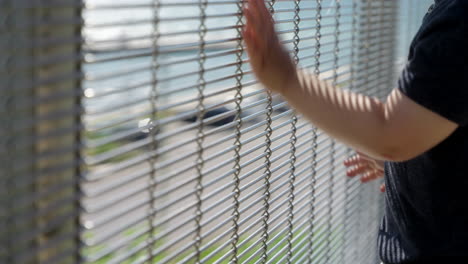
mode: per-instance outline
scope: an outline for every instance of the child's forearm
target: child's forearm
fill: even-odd
[[[281,93],[291,104],[317,126],[332,136],[358,150],[378,159],[397,161],[409,160],[429,150],[444,140],[457,129],[458,124],[417,103],[397,89],[393,90],[384,104],[375,99],[345,91],[317,81],[315,77],[300,82],[296,76],[295,66],[284,47],[280,43],[274,29],[273,20],[263,0],[248,0],[248,7],[244,11],[247,21],[243,34],[253,71],[259,81],[272,91]]]
[[[321,81],[314,75],[301,72],[297,81],[292,82],[289,86],[282,90],[282,94],[292,106],[300,112],[315,125],[326,132],[326,133],[344,143],[377,159],[386,160],[392,160],[392,146],[385,129],[386,123],[384,104],[377,99],[343,90],[333,86],[327,82]]]

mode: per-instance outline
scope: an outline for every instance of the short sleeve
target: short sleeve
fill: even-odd
[[[412,45],[408,62],[403,70],[398,83],[398,88],[407,96],[414,101],[426,108],[462,126],[468,124],[468,86],[467,81],[468,69],[467,50],[467,33],[465,23],[465,19],[463,17],[446,14],[445,17],[438,18],[427,25],[414,41]]]

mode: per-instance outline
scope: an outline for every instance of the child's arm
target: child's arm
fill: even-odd
[[[247,23],[244,33],[244,38],[252,67],[259,81],[271,90],[280,93],[289,103],[317,126],[333,137],[356,149],[378,159],[396,161],[400,161],[410,159],[428,150],[446,138],[457,128],[457,124],[421,106],[405,96],[396,88],[384,103],[366,96],[339,89],[308,74],[296,74],[296,69],[288,54],[278,40],[271,15],[266,8],[263,0],[248,0],[249,7],[244,10],[247,19]]]

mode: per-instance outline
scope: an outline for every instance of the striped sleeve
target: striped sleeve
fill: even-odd
[[[378,238],[378,247],[379,255],[382,261],[387,264],[399,264],[403,262],[408,260],[408,257],[403,248],[399,239],[397,235],[392,235],[388,232],[387,227],[387,222],[386,217],[383,217],[380,227]]]

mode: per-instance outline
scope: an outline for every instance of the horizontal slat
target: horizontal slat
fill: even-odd
[[[376,70],[375,72],[370,74],[373,76],[375,76],[375,74],[373,74],[378,72]],[[369,82],[373,80],[371,79],[366,80],[369,81]],[[377,77],[372,78],[375,80],[376,78]]]
[[[256,193],[255,189],[253,192],[252,192],[247,196],[242,198],[241,202],[247,199],[252,195]],[[243,211],[247,210],[250,207],[256,203],[251,203],[249,207],[248,205]],[[241,191],[245,191],[245,188],[247,187],[243,187],[242,186]],[[166,231],[165,234],[168,234],[172,231],[168,230],[170,231]],[[168,217],[167,219],[170,219],[175,216],[170,216],[172,217]],[[173,230],[179,228],[177,225]],[[303,163],[308,159],[303,159],[305,160],[301,163]],[[189,220],[185,222],[187,222],[194,219],[189,219]],[[180,211],[184,211],[188,209],[184,209]],[[209,223],[210,222],[209,220],[205,223]],[[276,180],[280,178],[281,177],[277,177]],[[244,176],[240,178],[245,178],[245,176]],[[261,179],[260,177],[258,180]],[[164,223],[164,220],[163,222],[160,223]]]
[[[91,45],[108,44],[113,44],[121,42],[126,42],[138,40],[141,41],[151,41],[157,35],[152,34],[152,35],[145,34],[136,36],[121,38],[112,39],[98,40],[90,42]],[[168,37],[181,36],[189,34],[198,34],[200,29],[191,29],[193,30],[173,31],[175,32],[159,33],[157,36],[160,37]],[[242,27],[235,25],[226,26],[209,28],[207,30],[208,33],[219,31],[230,30],[236,30]],[[276,32],[280,35],[287,33],[291,33],[295,31],[291,29],[285,30],[279,30]],[[317,28],[317,26],[312,26],[310,27],[305,27],[301,28],[301,32],[312,30]],[[335,24],[324,24],[319,26],[322,28],[333,27]],[[112,49],[107,52],[114,52],[116,49]],[[99,52],[106,52],[105,50],[99,50]],[[311,20],[310,18],[305,20]],[[292,22],[291,20],[287,22]],[[303,19],[300,20],[303,21]]]
[[[148,201],[144,201],[140,203],[139,202],[140,206],[146,204],[147,202]],[[110,220],[115,219],[115,216],[109,216],[108,219]],[[228,176],[233,172],[228,172],[224,175],[227,175],[222,177],[224,177]],[[183,211],[184,211],[188,210],[190,207],[183,209]],[[204,197],[203,199],[208,199],[210,196],[206,197],[206,198]],[[158,212],[160,210],[162,210],[162,208],[158,208]],[[95,223],[96,226],[100,225],[98,224],[100,223]],[[128,210],[131,210],[131,208],[128,208]],[[191,195],[189,194],[191,193],[187,194],[187,195]],[[264,155],[259,156],[261,157]],[[170,205],[165,205],[167,206],[171,205],[169,204]],[[208,187],[207,185],[206,187]]]
[[[142,24],[150,24],[156,21],[152,19],[145,18],[141,19],[135,19],[123,21],[114,21],[106,23],[94,23],[96,24],[88,23],[87,22],[86,27],[90,29],[104,28],[115,27],[129,27]],[[170,16],[165,17],[161,16],[157,19],[159,23],[170,22],[175,22],[195,20],[198,22],[202,19],[202,14],[196,15],[174,16]],[[206,14],[203,18],[207,20],[218,18],[230,18],[235,17],[239,14],[235,12],[228,12],[230,13],[210,14]],[[294,22],[294,19],[276,19],[275,24],[289,23]],[[316,20],[315,16],[311,17],[306,16],[301,18],[301,21]],[[336,14],[332,14],[328,15],[326,14],[322,16],[322,19],[330,18],[334,18]],[[353,15],[350,12],[348,15]],[[382,15],[380,12],[378,15]],[[343,14],[344,17],[346,14]]]
[[[178,253],[173,255],[175,256],[181,253],[182,252],[176,252]],[[260,218],[256,221],[258,222],[263,219]],[[278,208],[279,208],[279,206],[275,207]],[[246,217],[249,218],[251,217]],[[270,219],[270,221],[271,221],[271,220]],[[184,235],[184,237],[185,237],[185,236]],[[247,239],[247,241],[248,241],[248,240]],[[239,255],[239,257],[240,257],[240,256]]]
[[[182,211],[186,210],[185,208],[184,210],[180,210]]]
[[[80,57],[69,57],[61,59],[58,56],[56,59],[52,58],[49,58],[45,61],[39,63],[35,62],[32,64],[27,64],[12,66],[11,69],[16,69],[16,67],[23,69],[26,67],[41,67],[53,64],[66,62],[63,60],[69,60],[71,59],[77,61],[81,61]],[[172,52],[180,50],[184,50],[190,47],[194,48],[199,47],[199,42],[194,44],[188,44],[178,45],[178,48],[161,47],[159,53],[162,54],[173,51]],[[131,57],[122,57],[121,59],[134,57],[151,56],[152,52],[136,55],[131,55]],[[226,42],[228,40],[219,40],[215,41],[209,41],[205,44],[208,45]],[[97,61],[90,61],[85,58],[87,63],[91,63],[91,62],[95,63]],[[386,15],[386,13],[382,14],[378,13],[375,15]],[[48,22],[49,24],[53,25],[53,22]],[[315,18],[310,18],[311,20],[315,20]],[[236,38],[229,40],[237,40]],[[392,15],[392,12],[387,13]],[[294,20],[290,20],[291,23]],[[106,62],[110,60],[105,60]],[[102,59],[101,62],[104,62]],[[329,17],[333,17],[332,15]]]
[[[286,229],[281,230],[283,231],[275,232],[288,221],[288,218],[284,218],[280,223],[278,223],[267,231],[271,234],[275,234],[275,236],[270,238],[268,242],[269,248],[267,254],[271,256],[272,253],[276,251],[276,250],[287,238],[284,234],[284,232],[288,230]],[[276,221],[278,221],[280,217],[281,217],[287,214],[285,214],[289,209],[288,207],[281,212],[279,212],[277,216],[269,220],[269,225],[270,225]],[[282,206],[283,206],[289,201],[285,199],[282,203],[271,209],[270,214],[271,215],[272,214]],[[224,247],[220,247],[215,251],[214,251],[209,255],[213,255],[216,253],[214,252],[219,252]],[[285,195],[289,190],[286,190],[279,194],[279,198]],[[276,241],[280,236],[284,236],[284,237],[281,242],[276,242]],[[270,247],[273,241],[278,244],[274,247]],[[207,261],[209,260],[208,256],[202,261]],[[271,201],[271,204],[274,204],[274,201]],[[272,260],[271,258],[270,261]]]
[[[142,162],[146,162],[148,159],[148,154],[144,155],[141,155],[143,156],[135,158],[132,159],[115,166],[92,175],[90,174],[87,178],[90,180],[96,180],[100,178],[106,177],[108,175],[120,170],[137,164]],[[159,154],[157,153],[152,153],[149,155],[153,156]],[[275,119],[281,117],[281,114],[278,114]],[[170,149],[165,149],[165,151],[170,151]],[[189,139],[190,142],[194,139]],[[180,144],[175,144],[176,147]],[[264,124],[267,121],[263,121]]]
[[[306,250],[309,251],[309,255],[304,255],[308,257],[311,256],[311,252],[313,249],[313,245],[317,242],[311,240],[312,236],[312,231],[309,230],[304,228],[304,232],[309,231],[309,236],[301,241],[297,242],[299,237],[300,238],[302,234],[301,234],[297,236],[293,239],[293,243],[298,242],[295,246],[292,251],[296,253],[295,254],[292,259],[293,262],[302,263],[303,259],[298,260],[297,258]],[[314,228],[315,226],[313,222],[310,226],[310,220],[306,220],[298,227],[299,231],[305,225],[309,222],[309,228]],[[361,186],[358,185],[358,186],[353,189],[353,192],[356,193],[359,191]]]
[[[260,208],[250,216],[246,217],[246,219],[250,219],[251,217],[252,216],[258,213],[262,208]],[[250,224],[250,227],[254,226],[254,224],[256,224],[262,220],[261,218],[258,218],[254,223]],[[182,252],[184,251],[179,251],[177,252],[172,254],[172,258],[176,256]],[[243,241],[245,243],[250,240],[249,239],[248,237],[247,239]],[[251,228],[247,228],[247,229],[243,231],[245,232]],[[244,234],[242,233],[238,234],[242,236]],[[239,257],[242,257],[242,255],[239,255]],[[166,259],[169,260],[171,260],[171,258]],[[254,233],[251,236],[256,234]],[[242,225],[242,223],[239,224]],[[243,244],[239,245],[242,246],[242,245]]]
[[[75,96],[78,94],[72,93],[68,93],[63,95],[57,94],[55,94],[51,97],[46,97],[40,101],[36,101],[35,103],[39,103],[42,102],[42,103],[46,102],[50,100],[54,100],[59,99],[64,97],[62,96],[68,97]],[[30,106],[30,102],[26,102],[25,100],[24,105],[28,105],[29,108]],[[329,43],[324,43],[324,45],[331,44],[335,43],[333,42],[327,42]],[[183,88],[185,89],[194,88],[197,86],[192,86],[191,87]],[[137,89],[140,85],[133,88],[131,89]],[[31,126],[29,125],[27,127],[23,127],[24,129]],[[219,69],[219,67],[215,67],[217,68],[212,68],[215,69]],[[166,92],[169,93],[173,93],[170,91]],[[194,72],[198,74],[200,72]],[[148,83],[146,84],[150,84],[152,83]],[[231,65],[233,64],[228,64]],[[106,110],[101,110],[104,111]],[[246,74],[248,74],[247,72]],[[38,83],[37,85],[39,85]],[[127,102],[126,104],[128,104]],[[89,114],[91,114],[90,112]]]
[[[179,184],[168,189],[164,192],[161,192],[156,198],[159,196],[163,197],[164,195],[168,194],[173,191],[174,191],[178,188],[180,188],[194,181],[195,181],[196,178],[191,178],[193,179],[185,180]],[[228,170],[225,174],[221,176],[216,178],[216,181],[222,180],[224,178],[232,173],[232,171]],[[272,140],[274,141],[283,137],[283,135],[288,134],[290,133],[288,132],[275,138]],[[207,183],[203,186],[208,187],[216,182],[211,182]],[[205,171],[204,175],[208,175],[210,170],[213,170],[211,169],[205,169]],[[309,131],[302,133],[301,137],[309,133]],[[143,190],[141,189],[133,191],[133,192],[137,193]],[[230,164],[232,160],[230,161],[224,163],[226,164]],[[245,155],[245,153],[243,153],[239,156],[241,157]],[[194,194],[194,192],[192,193],[187,193],[186,195]],[[217,153],[212,156],[218,156],[219,154]],[[97,208],[93,209],[98,211],[101,210]],[[285,125],[289,123],[289,121],[284,124]],[[182,197],[179,199],[183,199]],[[159,181],[158,186],[160,183]],[[209,197],[205,198],[208,199]]]

